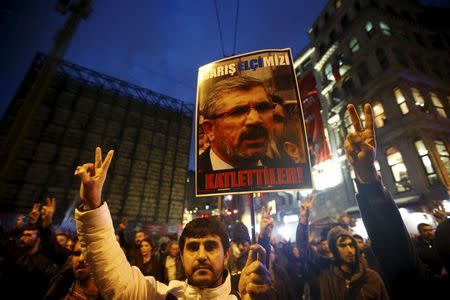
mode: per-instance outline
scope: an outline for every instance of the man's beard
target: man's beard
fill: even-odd
[[[188,283],[193,286],[200,288],[211,288],[211,287],[220,285],[223,282],[217,282],[221,279],[220,275],[217,275],[214,270],[210,265],[199,265],[195,267],[194,268],[192,274],[188,279]],[[210,270],[208,271],[212,273],[212,277],[210,279],[198,280],[194,280],[194,274],[200,269],[205,269]]]

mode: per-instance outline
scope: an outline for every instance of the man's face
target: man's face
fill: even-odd
[[[135,244],[137,245],[141,243],[144,238],[145,237],[144,232],[136,232],[135,235]]]
[[[67,236],[66,236],[62,234],[58,234],[57,236],[56,234],[56,239],[57,241],[60,246],[65,247],[65,246],[67,242]]]
[[[259,86],[246,90],[238,90],[222,96],[217,102],[217,109],[214,115],[219,116],[213,120],[206,119],[203,123],[203,127],[213,149],[220,158],[226,162],[234,166],[247,162],[252,163],[264,157],[267,151],[269,140],[272,135],[273,119],[274,110],[273,105],[264,88]],[[220,116],[223,112],[228,114]]]
[[[357,245],[360,251],[364,251],[365,247],[365,245],[363,241],[364,240],[358,239],[360,238],[355,238]]]
[[[74,249],[74,253],[72,257],[72,268],[76,279],[80,281],[85,281],[90,278],[90,271],[89,266],[85,263],[85,259],[83,254],[81,254],[81,249],[79,240],[75,245]]]
[[[320,247],[323,254],[327,256],[330,256],[331,254],[331,252],[329,248],[328,241],[326,240],[322,240],[320,243]]]
[[[178,255],[179,251],[179,247],[178,243],[175,243],[171,244],[171,245],[168,250],[168,255],[170,255],[172,257],[176,257]]]
[[[237,244],[239,250],[241,254],[244,254],[248,252],[250,245],[251,244],[247,241],[244,241]]]
[[[341,260],[350,265],[355,263],[356,259],[356,250],[353,244],[352,239],[346,236],[341,236],[336,240],[338,252],[341,259]]]
[[[39,240],[38,230],[24,230],[20,239],[19,242],[20,245],[27,249],[31,249],[34,248],[37,243],[39,243],[40,239]]]
[[[434,236],[434,231],[432,227],[433,226],[426,225],[428,226],[423,226],[421,230],[420,235],[427,240],[433,240]]]
[[[185,244],[182,254],[182,259],[188,281],[192,285],[201,288],[211,288],[216,287],[222,284],[223,271],[227,262],[228,257],[228,253],[224,253],[223,245],[219,236],[215,235],[209,235],[202,238],[186,238]]]

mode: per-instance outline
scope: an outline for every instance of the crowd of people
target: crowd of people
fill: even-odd
[[[331,226],[322,232],[320,239],[314,241],[310,235],[310,213],[314,207],[315,196],[311,195],[304,200],[299,209],[299,220],[295,243],[276,242],[272,234],[274,223],[269,209],[263,208],[257,243],[252,245],[247,226],[241,223],[235,223],[230,236],[224,224],[214,218],[194,219],[186,225],[178,241],[172,240],[163,245],[158,245],[142,231],[135,232],[134,241],[127,240],[125,219],[114,229],[108,206],[101,198],[102,188],[114,152],[110,151],[103,161],[100,147],[96,149],[95,162],[79,166],[74,174],[81,178],[80,204],[75,211],[77,237],[57,231],[52,224],[56,206],[56,199],[48,197],[44,205],[34,204],[26,220],[22,214],[12,228],[2,228],[0,240],[0,281],[3,299],[279,299],[439,299],[450,293],[450,220],[442,208],[437,215],[438,226],[436,230],[428,224],[418,224],[419,235],[411,240],[392,197],[383,184],[374,167],[376,146],[371,105],[365,105],[365,125],[363,126],[353,105],[348,106],[355,131],[348,135],[344,145],[347,158],[355,171],[358,190],[356,197],[361,214],[370,239],[370,243],[344,225]]]

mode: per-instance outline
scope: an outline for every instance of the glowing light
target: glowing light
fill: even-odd
[[[354,234],[358,234],[362,236],[365,239],[369,238],[363,222],[362,219],[363,218],[357,218],[354,227],[352,227],[352,231]]]
[[[322,190],[334,187],[338,185],[343,181],[341,172],[340,171],[340,166],[337,160],[331,159],[333,160],[328,160],[314,166],[313,169],[312,174],[315,188],[318,190]]]
[[[291,215],[285,215],[283,218],[283,220],[285,224],[288,223],[298,223],[299,219],[298,215],[294,215],[295,214]]]

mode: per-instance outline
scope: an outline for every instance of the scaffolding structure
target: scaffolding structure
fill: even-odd
[[[57,197],[57,213],[62,214],[78,196],[79,179],[72,175],[77,165],[93,161],[95,146],[101,146],[104,152],[113,148],[115,152],[103,190],[103,195],[115,220],[125,217],[134,223],[161,223],[176,224],[182,221],[193,115],[193,105],[187,105],[181,101],[62,60],[58,65],[55,77],[37,113],[33,115],[32,128],[27,133],[5,182],[5,190],[0,197],[0,208],[4,211],[28,211],[33,202],[42,202],[48,194]],[[43,53],[38,53],[18,91],[0,124],[0,143],[5,142],[5,137],[32,84],[46,57]]]

